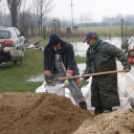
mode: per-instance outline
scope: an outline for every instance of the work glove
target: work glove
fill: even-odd
[[[65,85],[68,86],[69,84],[69,80],[67,80],[69,79],[65,80]]]
[[[69,84],[69,80],[67,78],[65,81],[66,86],[70,85]],[[73,75],[71,73],[67,73],[66,76],[67,77],[69,77]]]
[[[52,73],[46,73],[45,75],[44,73],[45,80],[48,86],[49,85],[53,85],[53,83],[55,79],[55,78]]]

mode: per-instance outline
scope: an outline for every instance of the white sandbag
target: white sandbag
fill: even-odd
[[[58,95],[65,96],[65,84],[63,83],[64,84],[60,84],[53,86],[46,86],[46,91],[49,93],[54,93]]]
[[[36,89],[36,93],[43,92],[54,93],[58,95],[65,96],[65,84],[63,83],[64,84],[60,84],[53,86],[47,86],[45,80],[42,85],[41,87],[40,85],[40,87]]]
[[[46,86],[43,85],[47,85],[46,84],[45,80],[42,85],[35,90],[36,93],[46,92]]]
[[[128,93],[130,97],[130,101],[133,108],[134,106],[134,88],[131,87],[127,87],[127,93]]]
[[[127,109],[132,108],[130,100],[130,97],[126,91],[126,87],[125,82],[126,78],[125,80],[125,73],[118,73],[118,91],[120,103],[120,106],[116,107],[113,107],[113,109],[122,109],[120,108]]]
[[[91,106],[91,89],[92,77],[90,77],[89,80],[89,82],[87,86],[82,88],[83,89],[81,89],[86,101],[87,105],[87,109],[90,110],[94,110],[94,107]]]
[[[131,104],[134,108],[134,68],[132,67],[129,74],[128,72],[125,77],[126,79],[126,83],[125,81],[126,87],[126,91],[129,95],[131,100],[130,99],[131,103]]]

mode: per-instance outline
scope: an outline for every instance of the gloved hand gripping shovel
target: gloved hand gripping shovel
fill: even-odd
[[[56,78],[50,73],[45,75],[45,79],[47,83],[47,85],[51,85],[52,86],[53,85],[54,86],[53,82],[58,80],[59,81],[60,80],[73,79],[82,77],[82,75],[71,76],[67,77]],[[91,76],[95,76],[104,75],[117,73],[122,72],[124,72],[124,70],[116,70],[114,71],[101,72],[97,73],[86,74],[86,76],[90,77]]]

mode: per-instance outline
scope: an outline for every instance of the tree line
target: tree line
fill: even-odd
[[[3,19],[0,19],[0,25],[3,26],[10,26],[17,27],[21,32],[25,33],[26,37],[27,36],[30,29],[32,35],[33,33],[34,35],[34,29],[37,28],[39,29],[39,35],[42,35],[43,24],[47,19],[49,15],[49,14],[53,8],[52,8],[54,5],[54,0],[32,0],[33,6],[26,8],[27,1],[25,0],[6,0],[6,3],[4,0],[0,0],[1,7],[0,12],[0,17]],[[7,5],[10,12],[8,15],[6,12],[5,12]]]

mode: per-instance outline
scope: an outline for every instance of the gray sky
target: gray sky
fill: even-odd
[[[117,14],[130,15],[134,14],[134,0],[73,0],[73,4],[74,4],[73,8],[74,18],[76,17],[79,18],[80,14],[83,13],[87,13],[91,14],[92,18],[92,21],[101,21],[104,16],[107,16],[112,17],[113,14],[113,17],[117,15]],[[56,4],[57,2],[55,9],[53,10],[53,14],[56,13],[57,13],[57,16],[62,17],[68,17],[68,19],[71,15],[71,7],[69,5],[71,2],[71,0],[55,0]],[[62,9],[62,10],[59,9],[63,8]]]
[[[72,0],[73,2],[73,12],[74,20],[76,20],[80,19],[80,15],[83,14],[87,14],[91,15],[92,21],[93,22],[99,22],[101,21],[103,17],[107,16],[112,18],[112,16],[114,17],[118,14],[126,15],[130,15],[130,16],[134,14],[134,0]],[[66,19],[71,20],[71,0],[54,0],[55,6],[50,14],[51,16],[49,17],[57,17],[61,19]],[[27,0],[27,6],[31,6],[33,0]]]

